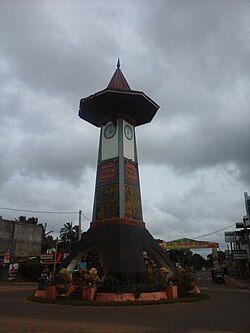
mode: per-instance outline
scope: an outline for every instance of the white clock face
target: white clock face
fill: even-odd
[[[116,132],[116,128],[114,124],[110,124],[106,126],[104,130],[104,136],[106,139],[110,139],[114,136]]]
[[[125,125],[124,130],[125,135],[128,140],[131,140],[133,137],[133,130],[129,125]]]

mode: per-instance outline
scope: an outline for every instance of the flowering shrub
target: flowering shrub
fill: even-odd
[[[63,268],[59,273],[58,278],[61,282],[68,283],[70,283],[72,281],[70,272],[65,268]]]
[[[81,269],[80,274],[82,285],[84,287],[91,286],[95,286],[99,284],[100,283],[100,279],[97,272],[96,268],[92,268],[88,271],[89,270],[82,270]]]
[[[184,296],[188,294],[188,292],[192,291],[194,289],[196,281],[192,273],[187,271],[180,267],[177,267],[175,272],[171,279],[171,282],[177,285],[178,290],[178,294],[181,296]]]
[[[154,270],[149,273],[149,283],[155,283],[163,285],[166,285],[167,283],[167,276],[169,272],[167,268],[165,267],[161,267],[161,268]]]
[[[91,286],[95,286],[99,284],[100,283],[100,279],[97,272],[96,268],[91,268],[89,271],[90,280]]]

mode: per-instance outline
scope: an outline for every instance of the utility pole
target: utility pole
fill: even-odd
[[[83,211],[79,210],[79,222],[78,237],[78,241],[82,240],[81,239],[81,216],[82,212]]]
[[[53,280],[55,277],[56,264],[57,254],[58,240],[58,238],[57,236],[56,242],[55,253],[54,258],[53,273]]]
[[[250,250],[250,243],[248,231],[248,227],[247,229],[248,226],[246,222],[249,221],[249,216],[244,216],[243,218],[243,222],[245,233],[246,239],[248,246],[248,254],[247,258],[248,262],[248,274],[250,270],[249,260]]]
[[[248,230],[249,226],[250,214],[250,206],[249,201],[250,203],[250,197],[249,197],[247,192],[244,192],[244,196],[245,202],[246,214],[248,215],[243,216],[243,223],[246,236],[246,240],[248,244],[248,259],[247,257],[248,263],[248,274],[250,271],[250,264],[249,260],[250,252],[250,243]]]

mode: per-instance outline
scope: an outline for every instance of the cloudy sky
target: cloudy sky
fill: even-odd
[[[132,89],[143,91],[159,104],[160,108],[152,123],[137,129],[137,135],[144,217],[148,229],[155,237],[169,240],[184,237],[197,237],[230,226],[244,214],[243,191],[250,191],[250,129],[249,105],[250,75],[250,2],[246,0],[204,1],[199,0],[81,1],[28,1],[0,0],[0,207],[8,207],[21,209],[55,211],[76,211],[81,209],[87,217],[91,217],[94,188],[99,130],[78,118],[79,99],[106,87],[116,67],[117,57],[121,58],[121,68]],[[77,222],[77,214],[67,215],[37,214],[42,222],[48,222],[48,229],[58,233],[64,222]],[[218,241],[223,249],[223,231],[200,239]],[[12,211],[0,210],[0,215],[6,218],[14,218],[24,213]],[[87,230],[89,222],[84,219],[83,230]]]

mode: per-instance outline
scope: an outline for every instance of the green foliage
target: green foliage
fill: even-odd
[[[181,268],[177,268],[175,273],[171,279],[171,283],[172,282],[177,285],[178,291],[178,295],[183,296],[185,296],[189,294],[187,293],[191,291],[194,289],[195,285],[196,282],[193,274]]]
[[[57,284],[56,286],[56,290],[58,294],[66,294],[68,290],[68,284]]]
[[[42,243],[42,253],[46,253],[47,249],[50,249],[55,248],[56,244],[56,239],[55,241],[51,235],[45,236],[44,232],[43,234]]]
[[[56,283],[55,279],[51,278],[52,279],[48,279],[46,285],[49,286],[55,286],[56,284]]]
[[[64,305],[79,306],[110,306],[114,307],[123,306],[141,306],[148,305],[169,304],[180,303],[184,302],[184,303],[200,301],[209,299],[209,295],[203,293],[201,294],[196,294],[182,297],[175,299],[168,299],[156,301],[137,301],[115,302],[103,302],[89,301],[81,299],[73,299],[69,297],[61,296],[54,300],[51,300],[32,296],[28,296],[26,300],[33,302]]]
[[[26,280],[27,281],[37,281],[39,278],[41,274],[42,270],[42,266],[39,259],[37,258],[33,258],[25,261],[21,264],[19,272],[22,279]]]
[[[72,222],[70,223],[66,223],[62,229],[61,227],[60,233],[60,237],[63,241],[67,241],[74,242],[77,240],[77,235],[76,226],[73,226]]]
[[[102,271],[102,267],[99,259],[99,255],[97,251],[96,250],[92,250],[88,252],[87,263],[87,269],[92,269],[90,268],[95,267],[97,269],[99,277],[100,276],[101,276]]]
[[[183,268],[189,267],[191,266],[191,262],[193,253],[192,252],[190,249],[173,249],[175,250],[170,250],[170,256],[173,261],[180,264]]]
[[[88,287],[90,284],[90,277],[87,270],[82,269],[81,271],[80,269],[80,275],[81,283],[83,287]]]
[[[81,270],[80,273],[81,282],[83,287],[91,286],[95,286],[99,284],[100,283],[100,279],[97,272],[96,268],[92,268],[89,270]]]
[[[168,272],[167,268],[163,267],[159,268],[161,269],[155,269],[149,272],[148,282],[151,284],[158,284],[165,285],[166,283]]]
[[[106,276],[98,287],[98,291],[103,292],[111,292],[117,288],[115,287],[119,285],[119,280],[114,278],[115,277],[110,276]]]
[[[15,221],[21,223],[25,223],[35,225],[39,224],[38,223],[38,218],[35,217],[31,217],[27,219],[26,216],[20,216],[17,218],[15,218]]]
[[[67,285],[71,283],[72,281],[70,272],[65,268],[63,268],[59,273],[58,275],[57,273],[56,280],[56,284],[61,285],[59,284],[63,285]]]
[[[160,282],[161,281],[142,284],[141,284],[134,282],[130,282],[126,284],[123,285],[118,282],[120,281],[116,279],[111,276],[107,276],[101,283],[97,288],[98,292],[103,292],[118,293],[132,293],[140,295],[138,294],[145,292],[152,292],[161,291],[165,290],[165,286],[164,283]]]
[[[61,243],[65,243],[64,245],[64,249],[66,244],[67,250],[67,251],[71,251],[72,247],[72,245],[77,243],[78,239],[78,226],[73,226],[72,221],[71,223],[67,222],[69,223],[64,224],[63,228],[61,228],[60,233]],[[62,247],[62,244],[61,245]]]
[[[194,270],[198,271],[202,269],[202,267],[207,267],[207,261],[200,255],[195,253],[195,255],[194,253],[191,259],[191,264]]]

